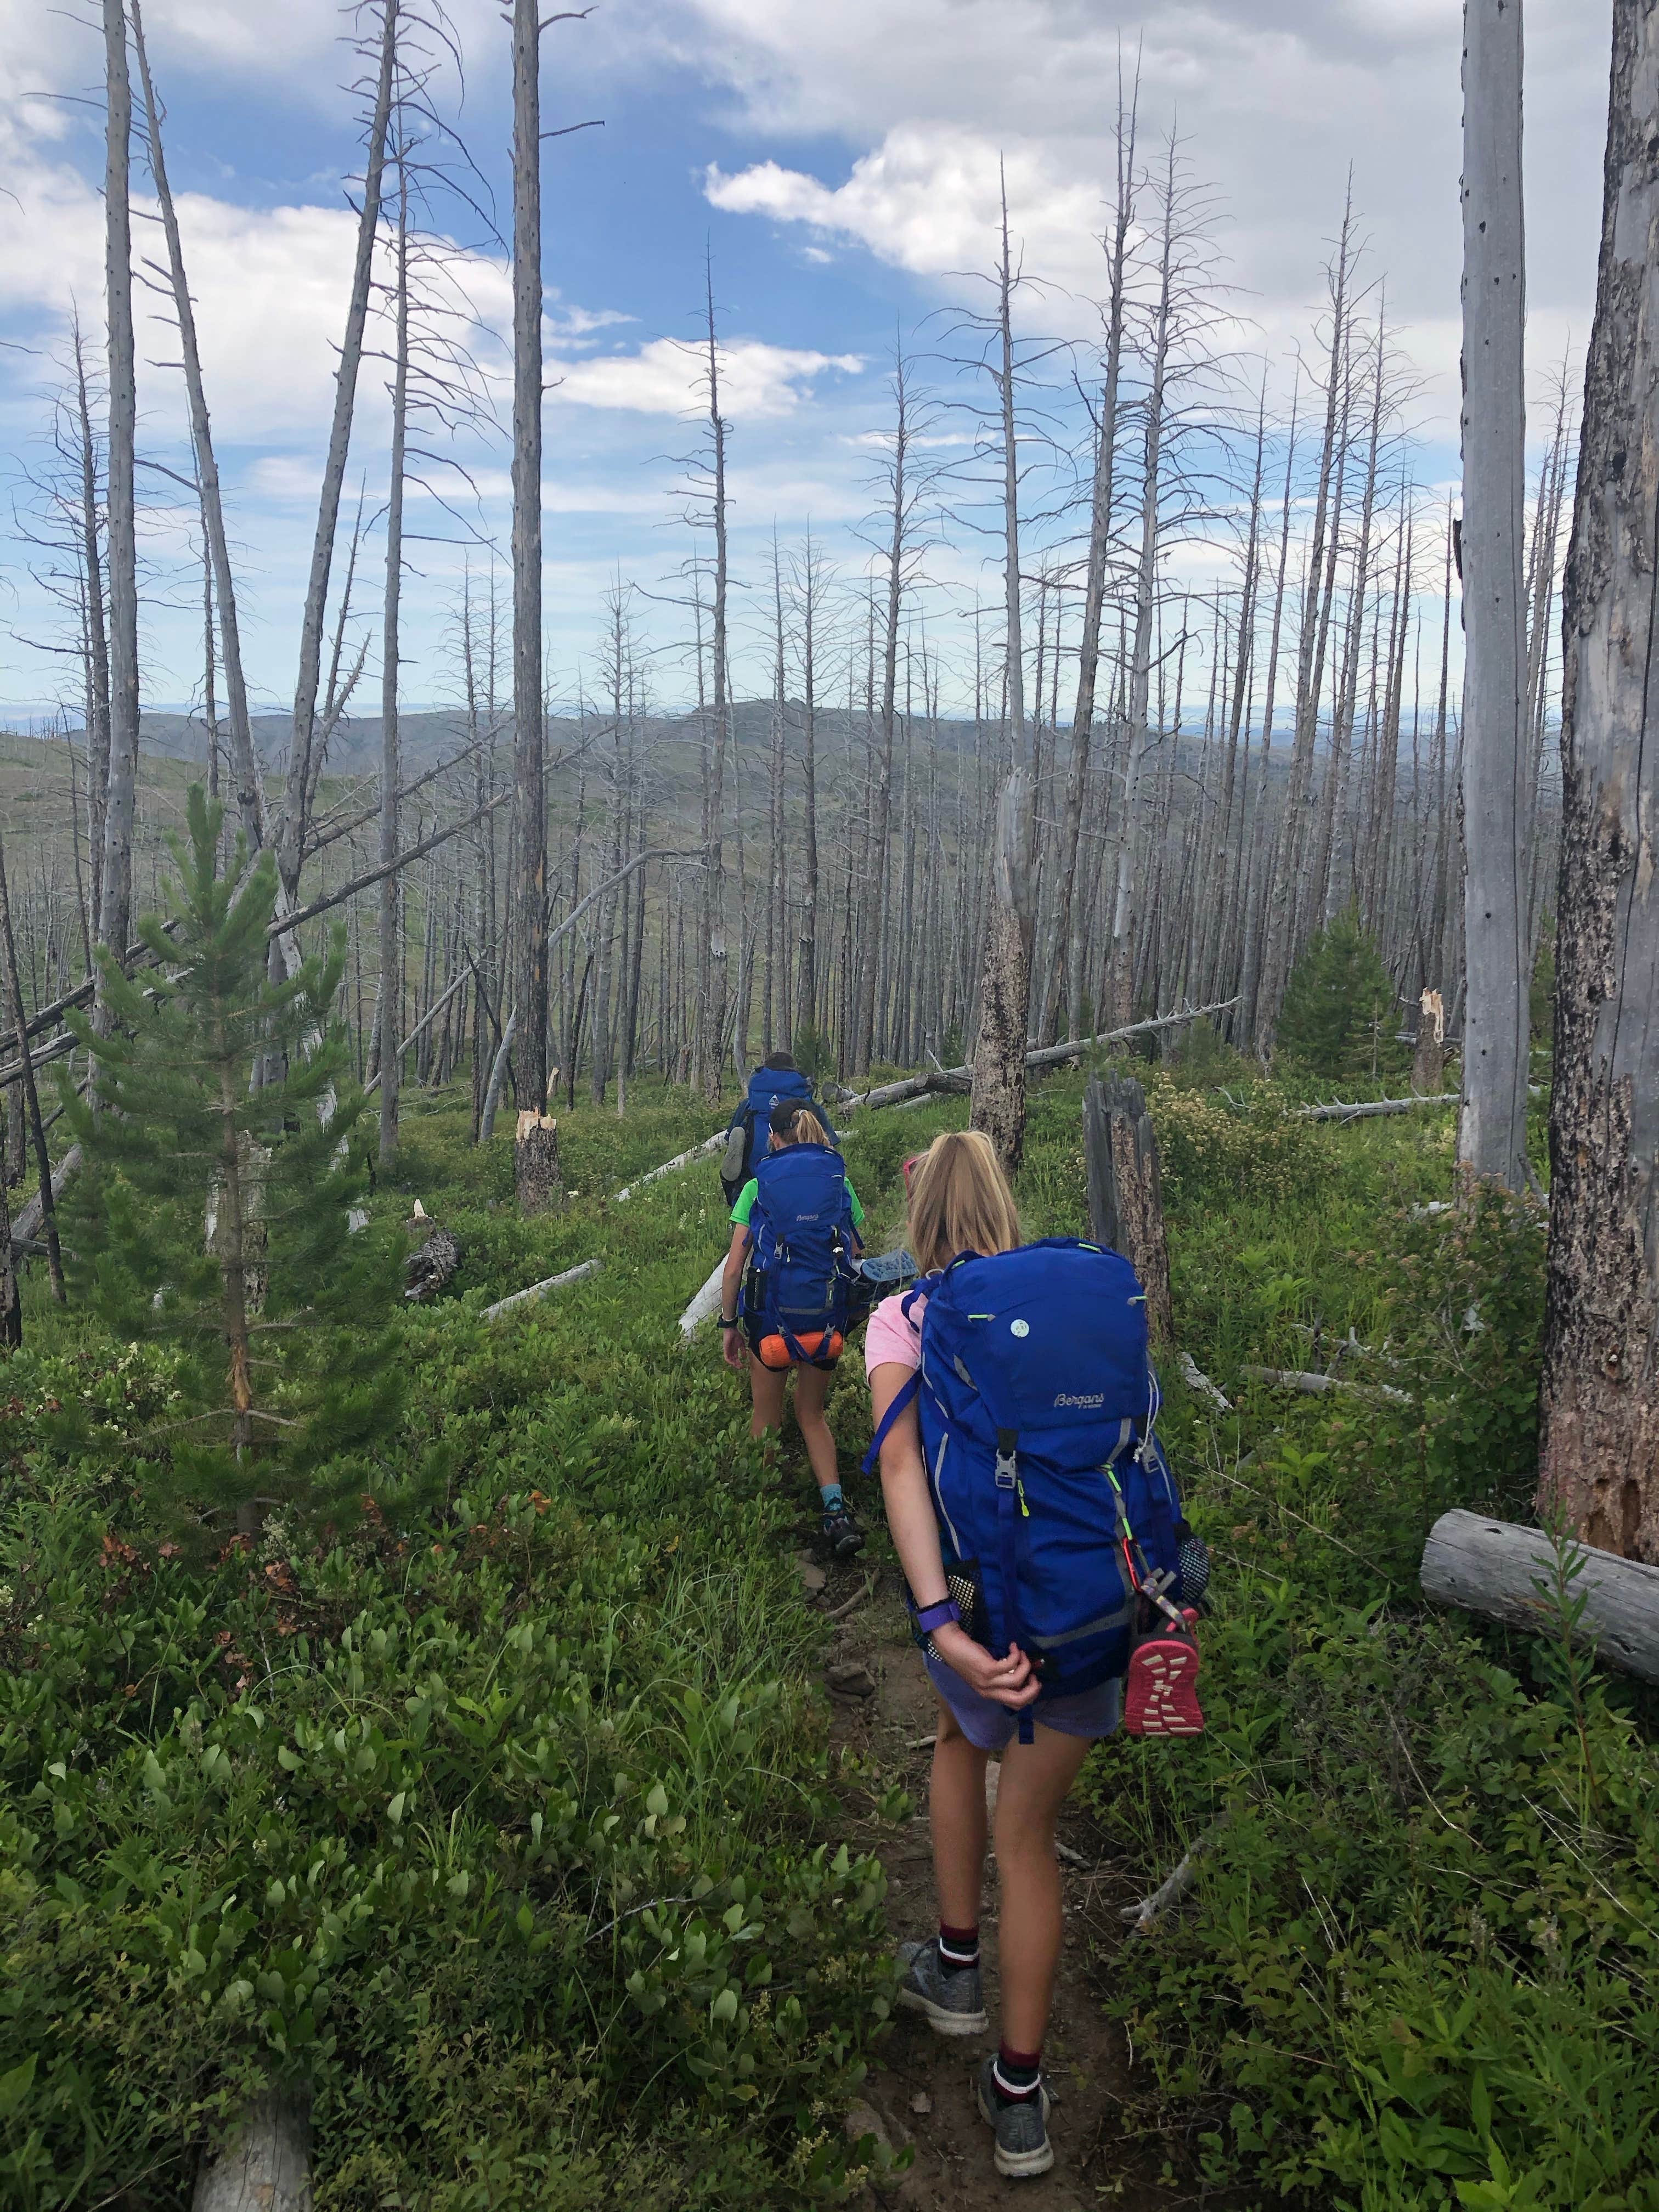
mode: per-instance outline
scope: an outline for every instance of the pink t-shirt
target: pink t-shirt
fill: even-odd
[[[921,1322],[927,1302],[925,1295],[915,1297],[908,1319],[903,1311],[907,1292],[884,1298],[872,1310],[866,1328],[865,1350],[867,1376],[880,1364],[896,1364],[914,1371],[921,1362]]]

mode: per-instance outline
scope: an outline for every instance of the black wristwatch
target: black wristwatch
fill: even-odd
[[[733,1317],[730,1319],[721,1316],[719,1321],[719,1325],[721,1329],[726,1330],[736,1328],[741,1324],[738,1317]]]

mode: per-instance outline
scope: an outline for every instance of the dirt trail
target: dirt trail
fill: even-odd
[[[1046,2054],[1045,2075],[1055,2102],[1049,2125],[1057,2158],[1050,2173],[1034,2181],[1006,2182],[993,2169],[990,2135],[974,2109],[973,2075],[994,2041],[998,2001],[996,1881],[993,1860],[982,1918],[990,2031],[985,2039],[953,2040],[934,2035],[921,2020],[902,2014],[865,2087],[865,2100],[894,2148],[915,2147],[911,2170],[883,2186],[878,2202],[928,2212],[981,2212],[1017,2204],[1030,2212],[1078,2212],[1108,2202],[1133,2212],[1170,2212],[1223,2201],[1214,2193],[1162,2183],[1159,2148],[1124,2142],[1121,2115],[1134,2092],[1122,2036],[1103,2014],[1097,1990],[1103,1960],[1122,1938],[1116,1908],[1134,1893],[1114,1869],[1095,1867],[1099,1845],[1080,1820],[1068,1815],[1061,1837],[1085,1864],[1064,1866],[1067,1936]],[[935,1707],[890,1569],[879,1572],[874,1594],[838,1626],[828,1675],[832,1686],[846,1669],[866,1694],[836,1694],[836,1740],[873,1760],[886,1784],[902,1778],[917,1808],[913,1821],[899,1830],[876,1819],[867,1793],[849,1790],[850,1844],[878,1852],[889,1875],[888,1923],[896,1937],[928,1933],[936,1926],[926,1809]],[[858,1595],[874,1570],[858,1562],[832,1570],[817,1601],[831,1611]]]

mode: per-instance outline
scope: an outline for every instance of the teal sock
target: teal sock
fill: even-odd
[[[841,1483],[836,1482],[821,1488],[820,1494],[821,1504],[824,1511],[829,1512],[842,1510],[845,1503]]]

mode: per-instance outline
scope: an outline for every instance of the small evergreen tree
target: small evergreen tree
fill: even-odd
[[[386,1439],[397,1419],[401,1392],[386,1327],[398,1290],[398,1257],[384,1237],[348,1221],[368,1182],[356,1131],[364,1097],[347,1079],[349,1052],[331,1010],[344,960],[342,941],[279,985],[265,965],[277,880],[269,848],[251,869],[240,836],[227,873],[217,866],[223,809],[193,786],[187,804],[188,843],[174,839],[170,924],[146,917],[138,932],[161,964],[159,975],[132,981],[103,957],[109,1035],[75,1024],[96,1066],[93,1096],[82,1102],[65,1083],[64,1103],[85,1158],[64,1224],[79,1293],[120,1340],[163,1343],[177,1352],[175,1395],[166,1419],[131,1443],[144,1457],[144,1482],[165,1512],[201,1526],[256,1533],[270,1506],[289,1503],[336,1512],[365,1489],[363,1455]]]
[[[1395,990],[1374,941],[1364,929],[1356,908],[1352,905],[1312,938],[1287,982],[1278,1030],[1279,1048],[1316,1073],[1331,1079],[1374,1077],[1399,1072],[1405,1066],[1405,1049],[1395,1037]]]

